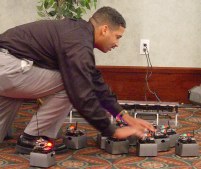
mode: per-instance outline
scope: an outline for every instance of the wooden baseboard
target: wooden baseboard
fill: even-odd
[[[151,90],[157,94],[161,101],[185,103],[189,103],[188,96],[188,90],[193,87],[201,84],[201,68],[192,68],[164,67],[152,67],[152,74],[150,78],[148,83]],[[134,100],[145,101],[145,78],[147,70],[147,67],[143,67],[111,66],[98,66],[98,68],[102,73],[103,77],[108,85],[112,88],[112,90],[116,93],[119,100]],[[147,100],[152,101],[158,101],[154,95],[147,91]]]

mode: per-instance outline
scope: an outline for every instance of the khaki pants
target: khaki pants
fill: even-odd
[[[4,52],[0,52],[0,142],[2,142],[7,132],[11,126],[18,111],[25,98],[26,99],[33,99],[42,98],[43,104],[39,108],[37,112],[37,119],[35,114],[25,129],[24,132],[31,135],[37,136],[39,130],[39,135],[46,136],[52,138],[56,138],[57,134],[65,119],[68,114],[72,108],[72,105],[64,89],[62,80],[59,72],[41,68],[34,66],[32,61],[25,60],[21,60],[16,58],[12,55]]]

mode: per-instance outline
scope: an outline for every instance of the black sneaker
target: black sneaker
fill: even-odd
[[[32,153],[34,146],[35,148],[36,142],[40,137],[36,136],[31,136],[27,134],[24,134],[20,136],[17,142],[16,148],[16,152],[18,153],[25,154],[30,154],[31,151]],[[51,139],[47,137],[43,137],[45,136],[41,137],[45,140],[52,142],[54,145],[53,150],[57,154],[61,154],[67,152],[67,146],[63,143],[58,144],[54,144],[54,142],[56,142]]]

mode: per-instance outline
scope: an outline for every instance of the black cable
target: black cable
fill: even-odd
[[[152,64],[151,66],[150,62],[147,56],[146,50],[144,50],[146,57],[148,66],[147,67],[145,79],[146,84],[145,82],[145,101],[147,101],[147,90],[148,86],[147,88],[148,80],[151,76],[152,74]],[[151,67],[151,68],[149,71],[150,65]]]
[[[152,91],[149,86],[149,82],[148,82],[152,74],[152,69],[153,69],[149,55],[149,52],[147,46],[145,46],[145,50],[144,51],[147,61],[147,69],[145,79],[145,99],[147,102],[147,95],[146,97],[147,93],[147,90],[156,97],[156,99],[160,102],[161,102],[160,98],[158,96],[155,91]]]

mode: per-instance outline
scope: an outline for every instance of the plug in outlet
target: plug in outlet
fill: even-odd
[[[140,54],[142,55],[146,54],[145,53],[147,49],[149,52],[150,48],[150,40],[146,39],[141,39],[140,44]]]

